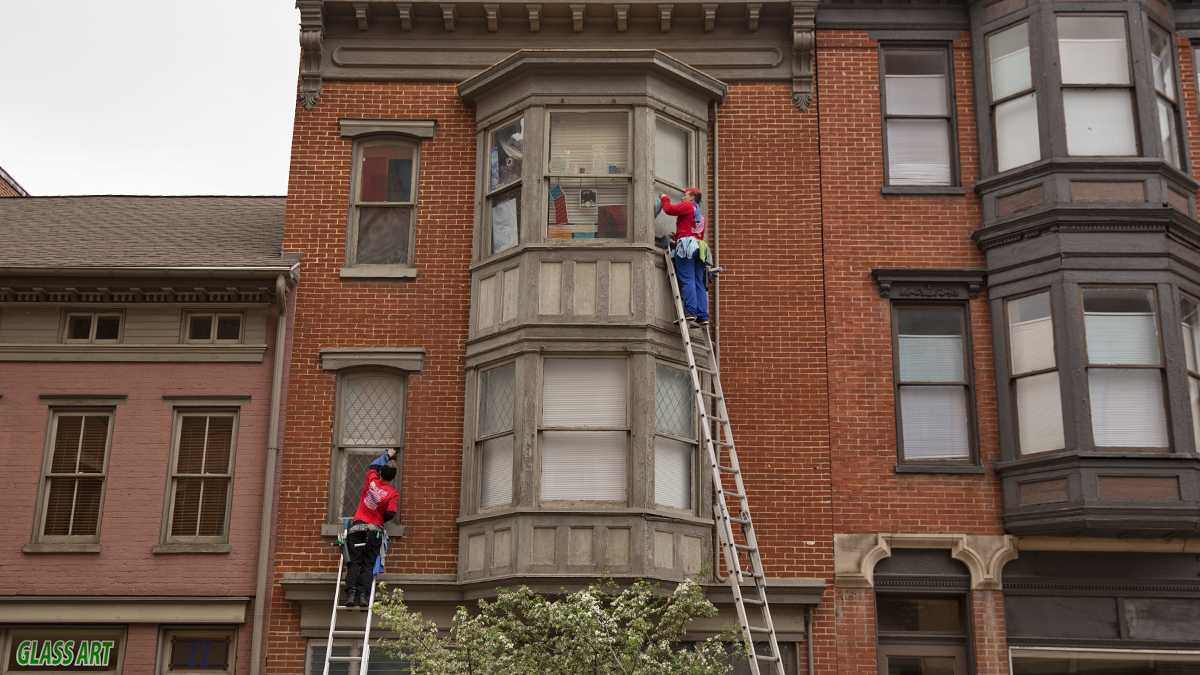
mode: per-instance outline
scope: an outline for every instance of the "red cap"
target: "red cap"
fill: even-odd
[[[689,187],[685,189],[684,194],[694,194],[698,196],[698,197],[702,197],[702,193],[700,189],[693,187]]]

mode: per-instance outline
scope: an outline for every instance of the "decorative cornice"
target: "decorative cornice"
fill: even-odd
[[[368,12],[368,2],[354,2],[353,7],[357,26],[360,31],[365,31],[369,28],[367,10]]]
[[[275,294],[272,286],[263,285],[259,287],[204,287],[182,288],[167,286],[144,286],[124,288],[94,287],[34,287],[0,286],[0,302],[7,303],[107,304],[186,303],[220,303],[263,304],[275,302]]]
[[[704,18],[704,32],[710,32],[714,29],[718,7],[718,3],[707,3],[702,5],[702,7]]]
[[[418,140],[423,140],[433,138],[436,132],[436,120],[395,120],[373,119],[339,119],[339,133],[342,138],[357,138],[380,134],[387,134],[405,136]]]
[[[672,14],[674,6],[673,4],[658,4],[658,12],[660,27],[660,32],[665,33],[669,33],[671,30],[671,26]]]
[[[985,285],[986,273],[982,270],[956,269],[911,269],[877,268],[872,270],[871,275],[878,286],[881,297],[893,299],[934,300],[965,300],[978,294]]]
[[[296,0],[301,17],[300,28],[301,64],[301,80],[299,94],[299,99],[304,109],[310,109],[315,106],[319,98],[322,80],[321,76],[323,32],[322,0]]]
[[[485,4],[483,5],[486,17],[487,28],[488,32],[493,33],[497,32],[499,28],[499,4]]]
[[[800,111],[807,111],[812,102],[814,90],[815,56],[815,19],[818,0],[794,0],[792,4],[792,40],[793,58],[792,81],[792,104]]]
[[[325,348],[320,350],[321,370],[335,371],[347,368],[369,366],[386,368],[408,372],[420,372],[423,368],[425,350],[421,348],[389,347],[351,347],[347,348]]]
[[[1018,556],[1015,537],[1006,535],[885,533],[865,533],[861,534],[834,534],[834,547],[835,584],[842,588],[874,588],[874,569],[880,561],[891,556],[893,549],[919,549],[948,550],[952,558],[963,563],[970,573],[972,590],[1000,590],[1003,566]]]
[[[584,29],[584,14],[586,6],[584,3],[569,4],[570,15],[571,13],[572,30],[576,33],[581,33]]]
[[[441,3],[440,6],[443,25],[446,32],[453,32],[456,30],[456,16],[457,8],[454,3]]]

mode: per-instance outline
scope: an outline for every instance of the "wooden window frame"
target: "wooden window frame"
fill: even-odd
[[[887,41],[881,43],[878,50],[879,84],[881,115],[882,166],[884,187],[890,192],[918,193],[943,191],[948,188],[961,188],[961,172],[958,142],[953,53],[953,44],[945,41]],[[889,168],[890,148],[888,136],[888,122],[893,119],[906,120],[946,120],[948,129],[949,180],[946,184],[892,185]],[[936,52],[942,55],[945,68],[945,90],[947,115],[906,115],[890,114],[887,109],[886,90],[887,71],[886,58],[888,52]]]
[[[892,656],[916,656],[951,657],[955,659],[955,675],[967,675],[973,672],[973,665],[968,662],[972,652],[972,610],[970,594],[966,591],[951,592],[914,589],[910,591],[877,590],[875,601],[875,624],[878,673],[887,674],[887,657]],[[954,598],[960,601],[961,634],[934,632],[922,633],[918,631],[883,631],[880,627],[878,615],[878,599],[886,596],[913,598]]]
[[[48,544],[79,544],[99,543],[102,532],[105,501],[108,487],[107,474],[111,457],[115,420],[115,407],[106,406],[102,407],[56,407],[51,409],[45,439],[38,497],[38,507],[35,521],[33,542]],[[55,477],[80,477],[78,476],[100,477],[102,482],[95,535],[45,535],[46,520],[50,494],[50,480]],[[106,445],[104,456],[104,471],[100,474],[85,474],[77,472],[69,474],[51,472],[52,460],[60,418],[72,416],[88,417],[95,416],[108,417]]]
[[[544,123],[542,180],[548,196],[550,186],[555,179],[589,180],[624,179],[626,188],[626,236],[622,238],[598,238],[590,240],[557,240],[550,237],[550,227],[549,218],[545,220],[543,238],[546,243],[558,246],[584,246],[608,243],[630,242],[634,240],[634,230],[632,212],[633,193],[635,188],[634,121],[636,106],[564,106],[546,107],[544,114]],[[553,174],[550,170],[552,145],[551,141],[553,116],[557,114],[608,113],[622,112],[626,119],[626,155],[629,166],[626,173],[597,175],[587,174],[583,175]]]
[[[490,154],[493,140],[497,131],[518,122],[522,124],[522,133],[526,134],[525,112],[523,111],[490,126],[485,135],[484,174],[482,185],[483,198],[482,213],[483,230],[482,235],[483,246],[480,255],[481,261],[517,249],[523,243],[522,230],[523,202],[526,166],[523,158],[521,175],[516,180],[493,188],[490,183]],[[494,246],[491,213],[493,202],[516,195],[517,239],[515,245],[500,251],[492,251]]]
[[[240,422],[240,410],[236,408],[221,407],[211,408],[189,408],[181,407],[174,410],[172,424],[172,437],[167,488],[165,492],[165,499],[160,540],[161,544],[221,544],[228,543],[234,487],[237,450]],[[179,478],[225,478],[228,482],[224,512],[223,536],[178,535],[171,534],[177,486]],[[179,474],[178,468],[181,434],[183,420],[188,417],[228,417],[233,419],[229,453],[229,465],[226,474],[203,473],[199,474]]]
[[[395,447],[399,450],[395,460],[398,471],[392,485],[400,490],[407,423],[407,408],[409,389],[408,377],[396,370],[387,368],[355,367],[339,371],[336,380],[331,451],[331,464],[329,494],[327,509],[327,523],[340,526],[342,517],[354,515],[341,513],[346,477],[346,459],[349,454],[367,454],[363,449],[370,448],[376,451],[380,446],[351,446],[342,444],[344,418],[343,403],[347,394],[346,389],[348,380],[362,374],[380,374],[400,379],[401,388],[401,404],[399,412],[400,434],[399,442]]]
[[[213,310],[191,310],[184,313],[181,335],[183,342],[190,344],[239,344],[243,342],[245,334],[245,314],[241,312],[225,312]],[[192,319],[199,317],[207,317],[211,319],[209,339],[195,339],[191,338],[190,326]],[[236,318],[238,322],[238,337],[234,339],[218,339],[218,323],[221,319]]]
[[[894,644],[880,643],[877,648],[877,656],[878,672],[882,674],[888,673],[888,659],[892,656],[941,657],[953,658],[955,662],[955,675],[967,675],[974,670],[967,667],[967,650],[965,645],[928,644]]]
[[[1045,153],[1042,146],[1042,137],[1046,132],[1040,128],[1041,122],[1036,56],[1038,51],[1035,47],[1038,31],[1035,23],[1037,16],[1026,16],[986,32],[983,36],[984,69],[988,98],[988,111],[992,144],[993,165],[992,169],[997,173],[1005,173],[1018,170],[1045,159]],[[1034,98],[1034,113],[1039,125],[1036,141],[1038,149],[1038,158],[1030,162],[1002,169],[999,166],[999,151],[1000,145],[996,112],[999,106],[1025,97],[1032,94]],[[1017,27],[1024,24],[1026,28],[1030,52],[1030,87],[996,98],[993,92],[994,88],[991,79],[991,57],[989,47],[989,38]],[[1065,132],[1065,122],[1063,126]]]
[[[160,675],[216,675],[220,674],[233,675],[237,670],[237,644],[238,630],[233,627],[224,628],[218,627],[186,627],[164,626],[159,632],[158,666],[155,671]],[[171,659],[174,639],[216,638],[229,637],[228,664],[224,670],[206,669],[171,669]]]
[[[62,344],[97,344],[104,345],[119,344],[123,342],[125,334],[125,311],[120,309],[104,310],[89,310],[69,309],[63,311],[62,324],[60,332]],[[96,339],[96,335],[99,319],[106,317],[116,317],[118,321],[118,337],[114,339]],[[69,337],[70,324],[72,317],[87,316],[90,320],[89,336],[85,339]]]
[[[419,183],[421,164],[421,143],[413,138],[383,134],[356,139],[353,144],[349,206],[349,219],[346,241],[346,267],[366,269],[383,268],[416,268],[415,244],[419,211]],[[360,211],[362,207],[379,208],[401,208],[410,210],[408,246],[406,263],[361,263],[357,261],[357,251]],[[379,146],[403,146],[411,149],[413,153],[410,200],[406,202],[364,202],[359,199],[362,175],[362,165],[365,149]]]
[[[477,386],[474,442],[476,486],[473,492],[476,505],[476,513],[511,508],[517,497],[516,478],[519,467],[516,452],[516,410],[519,399],[516,394],[519,382],[518,375],[518,360],[509,360],[482,368],[477,371]],[[484,480],[483,467],[483,446],[486,441],[504,437],[509,435],[514,439],[513,456],[513,485],[512,496],[507,504],[484,505],[482,492]],[[485,396],[484,385],[484,374],[508,367],[513,368],[513,378],[514,398],[511,422],[508,429],[484,435],[481,430],[482,413]]]
[[[1178,159],[1178,164],[1172,163],[1167,157],[1167,148],[1159,148],[1163,160],[1176,169],[1190,175],[1190,168],[1188,163],[1186,118],[1182,113],[1183,108],[1182,83],[1178,45],[1175,39],[1175,33],[1159,24],[1147,14],[1145,43],[1147,52],[1152,58],[1154,33],[1158,31],[1164,35],[1170,48],[1173,79],[1173,89],[1168,95],[1158,90],[1153,78],[1153,71],[1151,65],[1151,80],[1149,84],[1153,93],[1156,109],[1159,101],[1164,101],[1170,109],[1175,122],[1176,142],[1177,146],[1174,150]],[[1160,140],[1162,131],[1156,115],[1155,127],[1159,129]]]

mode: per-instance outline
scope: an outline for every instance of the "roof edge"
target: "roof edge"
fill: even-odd
[[[29,193],[8,173],[0,166],[0,181],[6,182],[16,190],[19,197],[30,197]]]

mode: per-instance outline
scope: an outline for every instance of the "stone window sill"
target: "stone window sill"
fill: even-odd
[[[406,525],[395,523],[386,523],[384,528],[389,537],[404,537],[406,530]],[[334,524],[326,523],[321,525],[321,537],[331,537],[335,538],[341,533],[341,524]]]
[[[982,466],[974,465],[940,465],[918,464],[897,464],[895,467],[895,473],[924,474],[947,474],[970,475],[984,475],[986,472]]]
[[[417,277],[417,268],[403,265],[358,265],[341,268],[339,276],[344,279],[412,279]]]
[[[87,554],[100,553],[101,547],[99,543],[89,542],[33,542],[23,546],[22,551],[27,554]]]
[[[958,186],[900,186],[884,185],[881,190],[881,194],[888,195],[906,195],[947,196],[960,196],[966,194],[965,188]]]
[[[227,554],[231,552],[231,545],[227,543],[177,543],[171,543],[159,544],[152,547],[151,552],[156,555],[169,554]]]

